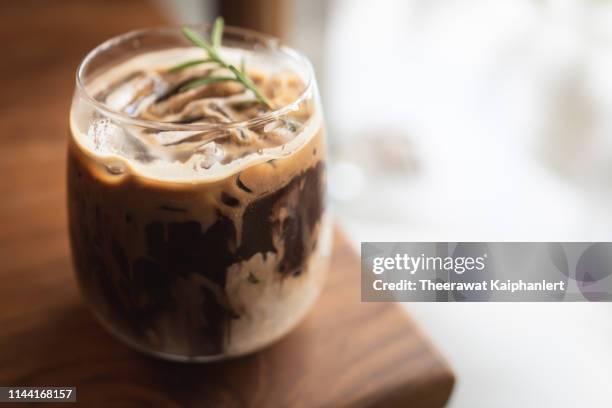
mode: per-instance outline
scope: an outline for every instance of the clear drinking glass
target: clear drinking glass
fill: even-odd
[[[275,103],[273,110],[259,108],[248,91],[241,93],[242,102],[224,99],[225,88],[236,84],[212,84],[188,91],[153,74],[139,72],[153,66],[165,73],[179,55],[189,56],[204,52],[193,47],[176,27],[131,32],[105,42],[89,53],[78,68],[76,88],[71,110],[67,176],[70,238],[76,275],[83,294],[101,323],[114,335],[139,350],[165,358],[190,361],[208,361],[253,352],[284,336],[303,318],[316,300],[325,278],[330,247],[330,226],[325,207],[325,138],[321,108],[312,67],[303,55],[279,44],[276,39],[246,30],[226,27],[220,53],[237,65],[245,63],[250,76]],[[245,120],[228,120],[229,100],[234,111],[253,116]],[[211,27],[196,25],[193,29],[207,39]],[[163,111],[165,119],[151,119],[149,113]],[[296,96],[284,101],[282,92]],[[189,104],[180,99],[191,95]]]

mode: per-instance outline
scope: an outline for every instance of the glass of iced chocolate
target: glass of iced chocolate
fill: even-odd
[[[305,57],[268,36],[231,27],[219,32],[206,25],[187,29],[169,28],[135,31],[112,39],[92,50],[78,67],[76,88],[70,115],[71,134],[68,149],[68,199],[70,236],[76,275],[83,294],[101,323],[114,335],[139,350],[165,358],[188,361],[209,361],[253,352],[277,340],[298,324],[315,302],[325,278],[330,247],[330,226],[325,206],[325,139],[321,108],[312,67]]]

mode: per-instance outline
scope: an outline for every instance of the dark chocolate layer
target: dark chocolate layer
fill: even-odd
[[[324,199],[324,166],[321,161],[293,177],[288,183],[274,191],[264,194],[247,204],[242,220],[241,243],[237,248],[235,223],[223,213],[228,208],[234,209],[243,204],[230,192],[223,193],[216,221],[208,227],[186,210],[165,202],[156,203],[158,218],[144,219],[137,208],[128,208],[115,199],[110,209],[93,197],[111,196],[118,186],[107,185],[88,172],[71,153],[68,168],[69,190],[70,230],[77,275],[86,295],[108,323],[138,344],[163,352],[175,352],[159,339],[176,338],[189,344],[189,350],[180,350],[186,355],[217,355],[223,353],[232,319],[240,318],[238,311],[232,310],[226,294],[227,270],[233,264],[248,260],[257,254],[279,253],[274,240],[282,242],[283,253],[276,266],[276,272],[284,279],[304,273],[308,259],[316,245],[316,228],[322,216]],[[180,314],[187,310],[190,314],[188,321],[162,325],[163,318]],[[253,192],[236,177],[236,184],[245,192]],[[186,220],[180,222],[170,220],[178,214]],[[258,278],[249,276],[250,284],[259,284]],[[146,248],[143,253],[134,248]],[[138,189],[129,193],[138,195]]]

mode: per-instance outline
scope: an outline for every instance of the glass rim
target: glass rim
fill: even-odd
[[[205,24],[193,24],[177,26],[160,26],[133,30],[110,38],[90,50],[79,64],[76,71],[76,85],[78,90],[96,110],[108,117],[127,124],[153,129],[169,131],[204,131],[248,127],[267,122],[284,115],[297,110],[300,104],[310,97],[315,82],[313,68],[308,58],[300,52],[281,43],[280,39],[257,31],[233,26],[226,26],[223,32],[241,36],[247,41],[251,39],[262,43],[266,48],[278,51],[296,61],[306,68],[305,87],[294,101],[255,117],[246,120],[221,123],[187,123],[183,124],[138,118],[111,108],[104,103],[96,99],[87,91],[83,76],[86,68],[100,53],[132,38],[149,33],[175,32],[179,34],[182,27],[186,27],[199,31],[209,32],[212,28],[212,24]]]

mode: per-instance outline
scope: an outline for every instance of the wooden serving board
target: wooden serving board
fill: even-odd
[[[157,406],[286,407],[389,406],[434,407],[445,405],[453,386],[453,373],[398,305],[387,303],[360,303],[359,258],[340,232],[336,233],[334,254],[329,281],[315,309],[295,331],[276,344],[257,354],[224,363],[193,365],[160,361],[138,354],[110,336],[96,322],[82,302],[73,277],[68,253],[64,177],[68,110],[74,82],[74,70],[84,53],[102,40],[135,27],[158,25],[164,21],[158,13],[137,1],[108,2],[82,1],[46,2],[23,0],[0,5],[3,23],[0,38],[8,48],[3,60],[10,62],[2,74],[0,106],[0,294],[0,386],[76,386],[79,405],[107,407]]]

